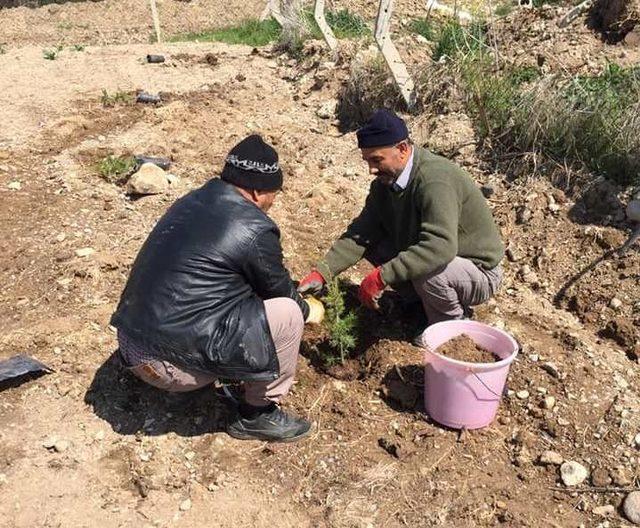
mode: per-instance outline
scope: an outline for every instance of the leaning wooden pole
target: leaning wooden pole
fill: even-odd
[[[325,0],[316,0],[314,11],[314,18],[320,29],[327,44],[332,51],[336,51],[338,46],[338,42],[333,32],[327,23],[324,12],[325,6]]]
[[[153,21],[155,31],[156,35],[156,40],[158,43],[162,42],[161,30],[157,7],[156,0],[150,0],[150,3]]]
[[[406,103],[408,110],[412,110],[416,102],[415,85],[407,69],[391,39],[390,33],[391,17],[393,9],[393,0],[380,0],[375,32],[375,40],[390,69],[394,79]]]

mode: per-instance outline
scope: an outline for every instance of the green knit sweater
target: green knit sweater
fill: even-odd
[[[490,210],[478,187],[468,174],[451,161],[414,146],[414,162],[408,185],[403,191],[395,192],[377,180],[373,181],[363,210],[331,248],[317,267],[327,280],[358,262],[363,256],[367,248],[374,248],[384,239],[393,245],[398,255],[382,266],[382,278],[387,285],[394,286],[441,269],[457,256],[469,259],[484,269],[491,269],[498,265],[504,254],[504,248]]]

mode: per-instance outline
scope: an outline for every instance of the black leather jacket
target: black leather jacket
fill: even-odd
[[[150,234],[136,258],[118,307],[111,320],[112,324],[157,357],[183,367],[212,373],[223,378],[260,381],[275,379],[279,374],[279,366],[266,317],[263,300],[278,297],[289,297],[298,303],[306,320],[309,308],[298,293],[283,263],[279,229],[267,215],[240,195],[231,185],[216,178],[177,201],[163,216]]]

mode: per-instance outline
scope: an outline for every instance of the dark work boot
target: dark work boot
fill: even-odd
[[[311,424],[304,419],[289,415],[274,404],[265,408],[252,407],[242,403],[239,408],[233,413],[227,425],[227,433],[231,436],[238,439],[245,439],[284,442],[294,442],[308,435],[311,430]]]

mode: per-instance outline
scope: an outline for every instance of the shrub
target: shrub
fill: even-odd
[[[410,26],[411,31],[418,34],[422,36],[428,40],[433,41],[436,37],[437,32],[434,24],[431,19],[425,18],[418,19],[412,19]]]
[[[471,54],[482,51],[486,47],[485,42],[486,29],[484,24],[479,22],[473,22],[467,27],[463,26],[457,18],[451,18],[439,29],[435,48],[433,54],[433,60],[438,61],[445,57],[450,59]]]
[[[342,39],[357,38],[369,35],[371,32],[365,21],[359,15],[352,13],[347,9],[343,9],[338,11],[329,11],[325,13],[325,17],[328,24],[335,34],[336,38]]]

